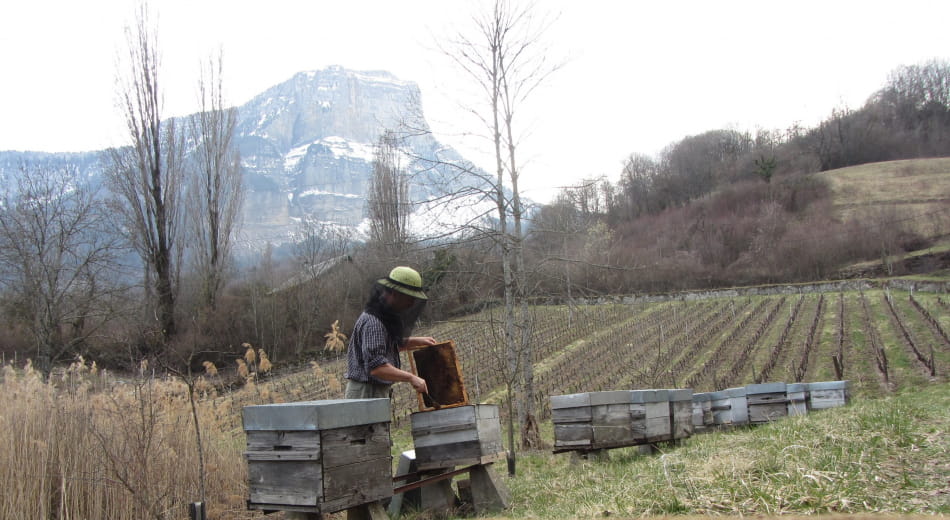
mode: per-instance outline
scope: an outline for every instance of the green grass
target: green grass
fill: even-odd
[[[602,456],[583,459],[571,453],[532,452],[519,454],[516,477],[501,477],[511,491],[511,509],[503,514],[507,518],[588,518],[606,516],[632,517],[671,515],[886,514],[950,514],[950,435],[950,384],[940,384],[881,399],[857,401],[846,407],[821,411],[757,427],[694,435],[678,446],[666,446],[654,454],[644,455],[635,447],[604,451]],[[542,432],[550,439],[550,427]]]

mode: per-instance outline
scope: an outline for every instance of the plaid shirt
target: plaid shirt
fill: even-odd
[[[397,368],[401,367],[399,352],[399,344],[388,336],[386,329],[378,318],[363,311],[357,320],[350,338],[347,354],[347,369],[345,377],[350,380],[388,385],[393,382],[379,379],[370,375],[371,370],[388,363]]]

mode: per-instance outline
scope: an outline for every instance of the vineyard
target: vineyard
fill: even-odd
[[[693,301],[670,301],[659,303],[535,306],[531,308],[531,338],[537,404],[542,420],[549,418],[549,395],[620,389],[689,388],[698,393],[763,382],[804,382],[849,379],[856,399],[878,397],[897,390],[946,380],[950,364],[950,298],[947,294],[881,290],[713,298]],[[419,335],[430,335],[441,341],[454,340],[463,371],[464,382],[472,402],[500,402],[505,387],[506,361],[502,345],[503,318],[501,309],[490,309],[457,320],[430,325],[415,332]],[[259,384],[259,402],[275,402],[341,398],[346,360],[342,357],[278,376]],[[409,414],[417,409],[417,401],[408,385],[395,385],[393,427],[407,426]],[[245,403],[227,401],[236,413]]]

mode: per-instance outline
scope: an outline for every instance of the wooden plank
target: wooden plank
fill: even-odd
[[[387,422],[391,419],[390,399],[337,399],[333,400],[309,401],[245,406],[242,411],[244,431],[315,431],[382,422]]]
[[[557,409],[568,408],[590,407],[591,403],[591,398],[590,393],[574,393],[576,394],[555,395],[550,397],[551,407],[552,411]]]
[[[320,437],[317,431],[306,431],[252,430],[246,432],[247,451],[275,451],[284,450],[307,451],[320,451]]]
[[[753,394],[747,395],[747,403],[750,407],[756,405],[787,404],[787,398],[785,393],[777,393],[775,394]]]
[[[326,513],[338,511],[392,496],[391,456],[386,456],[374,460],[342,465],[324,469],[324,493],[320,504],[321,512]]]
[[[753,424],[759,424],[771,422],[787,416],[788,412],[787,404],[783,398],[783,402],[768,404],[757,404],[749,406],[748,417],[749,422]]]
[[[600,448],[615,447],[635,444],[636,440],[634,428],[632,424],[628,422],[628,424],[621,426],[595,425],[592,427],[593,433],[593,441],[592,445],[595,449]]]
[[[478,444],[480,439],[477,431],[474,426],[468,429],[446,432],[437,434],[423,435],[419,436],[414,434],[413,439],[414,445],[417,451],[421,449],[425,450],[428,448],[445,444],[455,444],[471,442]]]
[[[724,390],[728,396],[731,403],[731,408],[729,412],[730,418],[730,424],[734,425],[749,424],[748,411],[748,403],[745,387],[736,387]]]
[[[692,435],[693,431],[693,421],[692,412],[693,410],[692,399],[685,401],[670,401],[671,413],[671,434],[674,439],[679,439],[686,438]]]
[[[590,402],[591,406],[613,405],[615,404],[624,405],[629,404],[634,401],[635,391],[623,390],[619,391],[610,391],[590,392]]]
[[[592,425],[588,424],[555,424],[554,429],[555,443],[572,443],[576,441],[585,441],[589,444],[593,439],[593,432]]]
[[[787,408],[788,416],[797,416],[807,414],[808,395],[806,383],[789,383],[786,388],[786,396],[788,401]]]
[[[590,423],[592,420],[592,410],[590,406],[583,407],[551,409],[552,423],[568,423],[583,422]]]
[[[319,463],[308,461],[256,461],[250,460],[248,466],[249,502],[258,503],[300,505],[316,505],[323,491],[322,482],[322,469]]]
[[[445,468],[474,463],[485,460],[494,460],[505,455],[505,450],[500,440],[481,443],[476,441],[436,445],[424,448],[416,447],[416,459],[419,469]]]
[[[302,513],[310,513],[318,515],[320,510],[318,506],[307,506],[283,504],[262,503],[257,503],[247,502],[247,510],[257,510],[262,511],[265,515],[279,511],[285,512],[284,518],[287,520],[305,518],[301,516],[291,516],[291,514]],[[287,512],[294,512],[292,513],[285,513]]]
[[[310,461],[317,464],[320,461],[321,453],[314,451],[307,452],[305,451],[246,451],[244,454],[245,459],[249,461]]]
[[[358,463],[364,461],[371,461],[390,454],[391,439],[388,422],[321,431],[321,441],[323,445],[324,469],[341,465]]]
[[[477,413],[480,411],[486,414],[490,412],[488,405],[466,405],[466,406],[421,412],[414,412],[410,417],[412,425],[412,429],[421,431],[433,429],[449,427],[459,425],[474,425],[477,419]],[[485,406],[487,410],[480,410]]]
[[[502,451],[497,453],[483,455],[479,457],[448,459],[443,459],[427,462],[419,462],[419,470],[450,469],[459,466],[478,464],[489,464],[506,458],[506,452]]]
[[[787,416],[788,412],[787,385],[783,383],[765,383],[761,384],[746,385],[746,401],[748,412],[748,422],[755,424],[760,424],[774,421]]]
[[[638,414],[642,411],[636,409],[632,409],[629,403],[621,404],[592,405],[591,409],[592,413],[592,423],[595,427],[600,426],[628,426],[632,423],[634,414]]]

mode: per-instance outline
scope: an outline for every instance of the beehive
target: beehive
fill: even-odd
[[[807,414],[807,405],[808,395],[806,383],[790,383],[786,385],[787,405],[787,411],[789,416],[797,416]]]
[[[746,391],[744,387],[738,387],[710,393],[711,397],[711,408],[713,415],[713,423],[717,426],[732,426],[748,424],[748,412],[746,395]]]
[[[551,396],[552,421],[554,425],[555,441],[555,451],[608,449],[674,439],[674,425],[679,430],[677,435],[688,436],[691,432],[691,395],[688,390],[651,389],[608,391]],[[676,396],[676,404],[671,406],[670,396],[673,391]]]
[[[504,457],[505,451],[502,443],[499,410],[497,405],[484,404],[451,407],[412,413],[410,418],[417,468],[421,470],[476,464],[484,464]]]
[[[550,397],[552,421],[554,427],[555,451],[576,449],[581,450],[592,449],[593,442],[592,415],[589,393],[578,393],[574,394],[556,395]]]
[[[752,384],[745,386],[748,411],[748,421],[753,424],[760,424],[774,421],[788,415],[788,404],[786,392],[786,384],[782,382]]]
[[[807,383],[808,401],[808,408],[811,410],[817,410],[841,406],[843,406],[850,401],[850,384],[846,379],[841,381],[832,381]]]
[[[330,513],[373,502],[392,495],[390,420],[390,399],[357,399],[316,401],[249,406],[243,409],[243,422],[247,440],[248,485],[249,491],[248,508],[267,511],[288,511]]]
[[[407,349],[412,373],[426,380],[429,394],[417,394],[419,402],[419,410],[423,411],[460,406],[465,406],[469,404],[468,396],[464,384],[461,367],[457,356],[454,342],[452,340],[431,345],[418,346]]]

